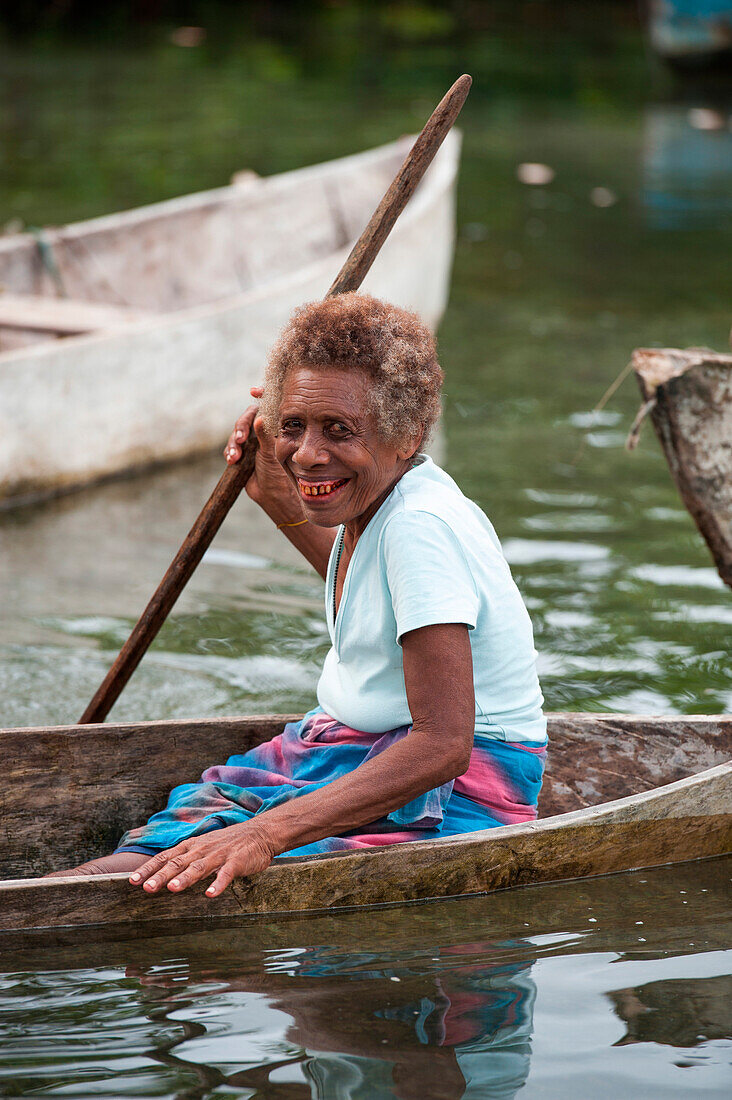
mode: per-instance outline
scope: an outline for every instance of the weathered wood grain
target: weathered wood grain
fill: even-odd
[[[292,715],[0,730],[0,758],[4,763],[0,825],[0,875],[7,877],[38,875],[108,853],[126,829],[140,824],[164,805],[171,787],[194,780],[208,767],[277,735]],[[547,772],[539,804],[541,817],[567,812],[648,790],[718,765],[732,756],[732,717],[683,717],[663,718],[593,714],[558,714],[549,716],[550,745]]]
[[[4,762],[1,792],[0,845],[0,875],[35,875],[88,858],[111,851],[125,829],[145,819],[163,805],[171,788],[182,782],[195,781],[206,767],[237,752],[243,752],[280,732],[289,716],[261,717],[79,726],[0,731],[0,757]]]
[[[722,580],[732,587],[732,355],[716,354],[708,349],[637,349],[633,354],[632,362],[645,402],[653,402],[651,417],[673,477],[683,501],[708,545]]]
[[[577,937],[591,929],[595,950],[638,949],[638,921],[648,921],[648,892],[644,888],[645,868],[619,882],[614,875],[586,877],[570,884],[566,880],[495,892],[465,904],[466,898],[441,899],[439,915],[432,904],[412,904],[407,920],[401,906],[371,907],[366,918],[347,919],[342,910],[269,915],[266,920],[218,917],[210,921],[197,917],[160,922],[148,920],[97,925],[91,934],[84,926],[5,931],[0,936],[0,970],[63,970],[96,966],[157,965],[161,957],[187,957],[191,976],[220,967],[222,934],[225,929],[229,960],[241,957],[247,974],[256,957],[265,970],[272,952],[310,945],[328,945],[328,950],[373,953],[394,952],[428,942],[428,955],[434,954],[436,924],[450,927],[450,944],[466,946],[472,955],[480,942],[501,943],[512,953],[520,943],[520,931],[531,929],[531,936],[552,936],[552,953],[577,951]],[[726,859],[711,857],[684,868],[669,866],[654,873],[652,891],[664,916],[661,923],[683,951],[688,949],[689,931],[708,917],[708,903],[722,906],[730,888]],[[707,923],[705,938],[709,950],[727,949],[729,939],[725,925],[712,926]],[[688,891],[682,908],[679,887],[692,880],[697,889]],[[575,933],[559,944],[556,933]],[[675,929],[671,934],[672,912],[676,912]]]
[[[127,875],[95,876],[83,879],[19,880],[0,883],[0,928],[7,930],[114,922],[119,923],[263,916],[338,908],[376,906],[479,893],[534,883],[596,875],[729,852],[732,842],[732,764],[725,764],[662,788],[570,814],[436,841],[317,857],[278,860],[261,874],[239,881],[217,899],[205,899],[204,884],[176,896],[166,891],[150,898],[128,884]]]

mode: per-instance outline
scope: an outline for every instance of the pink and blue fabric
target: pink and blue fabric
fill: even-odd
[[[407,726],[384,733],[364,733],[342,725],[318,708],[296,723],[287,724],[282,734],[242,755],[231,756],[225,765],[207,768],[199,782],[180,785],[172,790],[165,809],[153,815],[146,825],[127,831],[116,850],[153,854],[211,830],[246,821],[283,802],[316,790],[355,769],[410,733]],[[289,856],[301,856],[426,839],[433,839],[535,819],[547,747],[535,742],[510,742],[476,737],[468,771],[457,779],[427,792],[359,832],[330,837],[283,853]]]

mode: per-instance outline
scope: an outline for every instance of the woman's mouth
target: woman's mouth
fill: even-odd
[[[297,482],[300,493],[303,498],[309,500],[315,497],[320,497],[331,496],[348,483],[349,478],[324,481],[311,481],[298,477]]]

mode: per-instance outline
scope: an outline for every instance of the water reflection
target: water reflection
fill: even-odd
[[[654,105],[646,109],[643,163],[644,184],[642,197],[648,225],[656,230],[690,229],[717,223],[721,217],[728,217],[732,211],[730,180],[732,176],[732,136],[728,123],[728,108],[696,107],[670,103]]]
[[[136,978],[147,992],[146,1003],[158,1019],[186,1021],[183,1039],[167,1047],[161,1059],[168,1065],[194,1066],[205,1090],[217,1086],[262,1088],[268,1083],[284,1086],[267,1095],[319,1098],[421,1100],[426,1096],[448,1100],[479,1096],[492,1100],[511,1100],[529,1076],[535,990],[530,963],[506,961],[503,956],[531,950],[525,939],[503,944],[486,943],[442,947],[427,965],[373,954],[340,954],[328,948],[305,948],[290,959],[226,974],[223,984],[216,970],[176,971],[128,966],[126,976]],[[245,1028],[252,1011],[282,1013],[288,1018],[281,1041],[301,1051],[295,1057],[263,1059],[255,1068],[240,1066],[247,1054],[228,1038]],[[191,1022],[201,1019],[197,1001],[206,1001],[206,1028]]]
[[[701,1041],[728,1039],[732,1037],[732,975],[719,975],[703,979],[674,979],[651,982],[637,987],[615,990],[608,994],[618,1015],[627,1026],[626,1034],[616,1045],[653,1042],[678,1047],[694,1047]]]
[[[724,1077],[730,1021],[727,991],[729,859],[396,909],[244,924],[192,926],[154,937],[132,928],[124,941],[113,928],[52,934],[34,933],[0,939],[0,1095],[161,1096],[192,1100],[232,1095],[252,1100],[360,1100],[435,1097],[504,1100],[518,1095],[563,1100],[569,1095],[605,1100],[618,1094],[658,1098],[690,1096],[687,1068],[694,1065],[693,1087],[720,1100],[728,1094]]]

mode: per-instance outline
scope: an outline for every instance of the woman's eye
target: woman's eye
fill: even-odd
[[[330,429],[332,433],[337,436],[342,436],[350,434],[349,428],[344,424],[340,422],[336,422],[332,424]]]
[[[301,422],[294,420],[287,420],[281,423],[281,431],[287,434],[292,434],[301,430]]]

